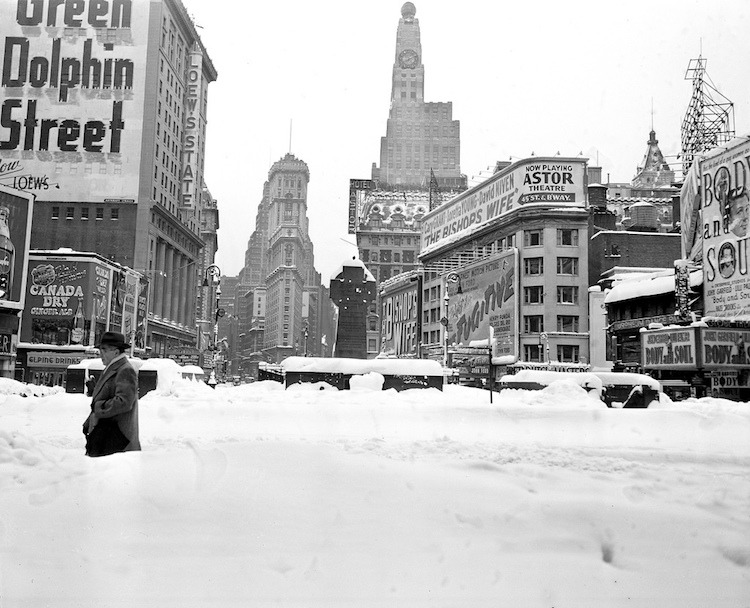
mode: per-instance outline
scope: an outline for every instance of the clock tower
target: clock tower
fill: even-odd
[[[420,36],[419,21],[415,18],[416,8],[411,2],[406,2],[401,9],[402,16],[400,20],[397,33],[396,52],[392,75],[392,104],[412,101],[422,103],[424,102],[424,67],[421,62],[422,54]]]
[[[390,108],[385,137],[381,137],[380,162],[379,167],[373,163],[372,176],[385,189],[404,189],[417,190],[426,189],[433,173],[439,187],[446,192],[466,189],[466,178],[460,172],[460,122],[452,119],[452,102],[426,103],[424,93],[425,69],[423,63],[419,21],[416,17],[416,7],[411,1],[402,5],[398,26],[392,74],[392,87]]]

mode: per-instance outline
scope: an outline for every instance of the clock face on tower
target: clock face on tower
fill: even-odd
[[[403,51],[399,55],[399,64],[401,68],[410,69],[417,67],[419,58],[417,54],[414,50],[408,49]]]

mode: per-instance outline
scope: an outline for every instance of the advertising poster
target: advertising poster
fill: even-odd
[[[750,321],[750,280],[748,276],[748,266],[750,259],[748,248],[750,209],[750,140],[745,138],[731,143],[719,153],[709,155],[701,163],[701,186],[705,317],[739,321]]]
[[[122,320],[121,331],[129,343],[134,340],[137,324],[137,315],[139,278],[136,274],[129,272],[124,273],[124,280],[122,300]]]
[[[404,283],[402,289],[381,295],[381,314],[382,352],[399,357],[417,357],[419,333],[418,281]]]
[[[705,369],[735,371],[742,369],[750,369],[750,330],[745,330],[721,328],[703,328],[701,332],[702,354],[702,364]]]
[[[27,270],[34,196],[29,194],[0,185],[0,299],[5,307],[23,309],[26,286],[26,274]],[[0,172],[4,164],[0,157]]]
[[[422,224],[422,247],[426,248],[460,238],[479,226],[494,220],[525,205],[540,203],[547,205],[584,207],[586,203],[586,158],[539,157],[519,161],[498,172],[481,184],[459,195],[425,215]]]
[[[108,198],[135,197],[138,188],[146,64],[146,54],[150,3],[131,0],[82,0],[59,2],[4,0],[0,4],[2,31],[0,50],[0,115],[0,184],[37,194],[46,201],[101,202]]]
[[[695,328],[686,327],[678,329],[669,329],[649,331],[642,334],[642,360],[645,369],[696,369],[698,365]]]
[[[517,359],[518,329],[517,282],[517,249],[512,249],[478,262],[473,263],[447,275],[446,280],[449,299],[448,308],[448,341],[450,345],[468,347],[482,341],[486,344],[492,334],[493,359],[502,358],[504,364],[511,363]]]
[[[97,263],[50,259],[45,261],[33,260],[29,263],[29,272],[28,291],[26,299],[27,310],[23,317],[22,337],[27,341],[38,343],[74,345],[93,345],[93,338],[91,334],[91,318],[98,319],[98,315],[107,309],[100,300],[103,296],[99,292],[102,280],[99,274],[100,267]]]

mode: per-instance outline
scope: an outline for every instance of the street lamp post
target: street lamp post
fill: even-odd
[[[308,344],[309,328],[305,325],[304,332],[304,356],[307,357],[308,355]]]
[[[444,308],[445,310],[443,319],[444,333],[444,367],[447,368],[448,366],[448,323],[449,303],[450,299],[446,287],[444,298]]]
[[[208,288],[212,282],[216,284],[215,294],[216,298],[214,331],[213,358],[213,365],[208,382],[211,387],[215,387],[217,380],[216,374],[218,363],[218,321],[220,316],[219,311],[220,311],[219,304],[221,292],[220,281],[221,272],[219,268],[216,264],[211,264],[206,268],[203,286]],[[211,277],[211,283],[209,281],[209,274]]]

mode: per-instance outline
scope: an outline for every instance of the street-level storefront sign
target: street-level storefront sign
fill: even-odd
[[[66,368],[70,365],[77,364],[89,356],[83,352],[74,352],[68,353],[41,351],[29,351],[26,358],[27,366],[31,368]]]
[[[643,332],[641,344],[642,348],[642,363],[645,369],[694,369],[698,368],[696,341],[696,327],[680,327]]]
[[[702,364],[705,369],[713,370],[717,369],[736,370],[741,368],[746,369],[750,368],[750,330],[744,329],[714,328],[701,328],[701,344]]]

